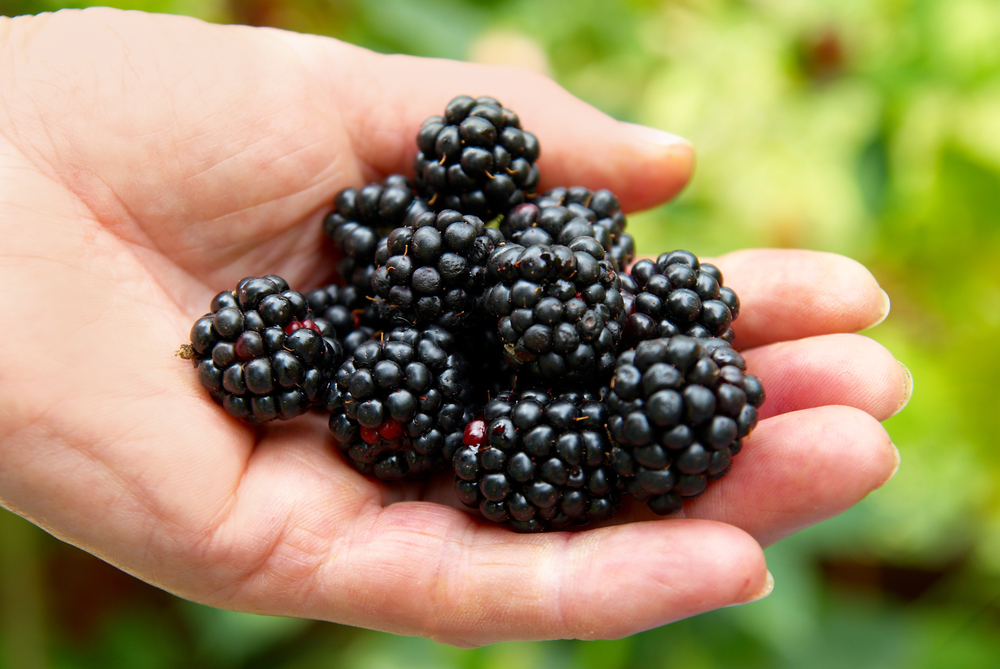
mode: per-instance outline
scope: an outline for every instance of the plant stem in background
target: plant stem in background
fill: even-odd
[[[39,530],[28,522],[0,508],[0,666],[10,669],[43,669],[47,666],[45,649],[46,639],[46,628],[44,606],[44,584],[40,562],[39,547]]]

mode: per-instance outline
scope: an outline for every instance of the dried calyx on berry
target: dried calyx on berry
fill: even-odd
[[[617,271],[623,271],[634,258],[634,242],[631,236],[624,232],[626,220],[615,195],[606,189],[595,191],[582,187],[560,188],[550,190],[531,201],[517,206],[500,222],[500,230],[508,241],[525,246],[558,244],[568,245],[577,238],[587,236],[596,238],[605,249],[607,259],[611,261]]]
[[[544,390],[503,393],[486,404],[481,419],[472,422],[466,430],[463,445],[454,455],[455,487],[459,499],[466,505],[477,509],[492,522],[506,523],[519,532],[532,532],[563,529],[612,518],[618,509],[617,475],[606,462],[610,446],[606,432],[607,408],[591,394],[576,392],[554,393]]]
[[[443,116],[433,116],[425,120],[417,135],[418,152],[414,160],[415,183],[419,193],[433,206],[439,209],[453,209],[489,220],[499,215],[504,215],[535,191],[539,178],[538,168],[534,164],[539,155],[539,145],[535,135],[522,129],[519,117],[492,97],[458,96],[448,103]]]
[[[301,414],[326,396],[332,374],[342,359],[342,348],[330,323],[311,314],[306,299],[279,277],[270,275],[263,277],[248,277],[239,282],[236,290],[220,292],[211,302],[211,313],[196,321],[191,331],[191,356],[198,371],[199,381],[229,414],[254,424],[276,419],[286,420]]]
[[[361,344],[338,370],[326,401],[326,408],[331,412],[329,426],[338,445],[358,472],[385,480],[411,479],[447,465],[461,443],[464,429],[472,418],[472,400],[465,360],[456,350],[453,335],[440,328],[415,329],[398,328]]]
[[[755,376],[746,374],[746,360],[724,340],[677,336],[644,341],[618,357],[610,393],[606,399],[611,415],[608,422],[609,433],[615,445],[610,458],[628,493],[662,516],[681,511],[684,498],[698,497],[710,481],[720,478],[730,470],[733,456],[740,452],[743,440],[758,423],[758,410],[765,400],[764,388]]]
[[[592,237],[579,237],[569,245],[540,245],[528,247],[512,244],[502,246],[491,255],[488,265],[492,286],[484,294],[485,307],[497,320],[498,333],[508,361],[512,366],[548,380],[578,380],[607,378],[614,366],[616,350],[625,320],[624,303],[617,273],[604,257],[604,248]]]

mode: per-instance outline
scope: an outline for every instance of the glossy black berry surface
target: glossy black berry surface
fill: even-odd
[[[741,451],[743,440],[758,423],[758,410],[765,398],[763,387],[755,376],[746,374],[746,364],[742,356],[721,339],[696,339],[684,336],[646,340],[619,356],[607,401],[610,414],[608,429],[614,445],[610,459],[627,492],[659,514],[672,514],[681,510],[684,498],[698,497],[710,481],[720,478],[730,471],[733,456]]]
[[[332,375],[343,355],[341,343],[336,339],[333,326],[327,321],[312,315],[304,295],[290,289],[282,278],[271,276],[243,278],[235,290],[218,293],[211,303],[212,312],[197,320],[191,330],[192,357],[201,384],[231,415],[251,423],[261,423],[276,419],[286,420],[302,414],[326,396]]]
[[[361,188],[348,188],[339,192],[334,199],[334,211],[327,215],[323,223],[324,233],[333,240],[334,244],[341,254],[336,268],[344,283],[353,287],[362,296],[371,295],[371,276],[374,271],[374,258],[379,242],[397,227],[411,223],[419,214],[430,209],[426,202],[418,196],[408,179],[397,174],[388,176],[382,183],[370,183]]]
[[[625,305],[620,289],[620,281],[611,263],[603,259],[603,248],[592,237],[580,237],[568,245],[538,245],[525,248],[515,243],[502,246],[491,255],[488,265],[492,286],[484,294],[484,306],[497,321],[497,330],[508,363],[518,370],[552,381],[567,379],[598,381],[610,374],[614,366],[616,350],[625,320]]]
[[[370,338],[376,330],[382,329],[382,323],[378,314],[377,305],[370,295],[361,294],[355,286],[349,285],[330,284],[322,288],[316,289],[305,294],[310,310],[318,317],[330,323],[334,329],[335,336],[343,346],[345,355],[349,355],[357,345]]]
[[[488,220],[507,213],[534,192],[539,179],[539,171],[535,164],[540,152],[537,137],[522,129],[519,117],[493,98],[458,96],[449,102],[442,116],[433,116],[425,120],[416,136],[418,151],[414,160],[414,179],[418,191],[434,208],[456,210]]]
[[[625,231],[626,219],[614,194],[607,190],[592,191],[584,187],[560,188],[550,190],[531,201],[517,206],[501,222],[500,229],[508,241],[524,246],[557,244],[568,245],[577,238],[586,236],[595,238],[605,249],[606,257],[618,271],[622,271],[632,260],[635,254],[634,241]]]
[[[415,329],[398,328],[362,343],[340,367],[326,399],[326,407],[330,412],[329,427],[339,448],[345,453],[351,465],[361,473],[389,481],[412,479],[447,465],[461,444],[463,431],[473,415],[473,403],[466,361],[456,350],[453,335],[440,328]]]
[[[714,265],[700,262],[694,254],[684,250],[661,254],[656,261],[643,259],[635,263],[630,270],[630,276],[635,288],[628,298],[631,304],[625,326],[623,346],[633,348],[638,342],[654,338],[682,335],[698,338],[716,337],[731,342],[736,337],[730,325],[739,316],[740,302],[735,292],[724,285],[721,271]]]
[[[376,255],[377,268],[372,279],[372,287],[376,296],[380,319],[391,326],[418,326],[436,325],[457,333],[483,321],[482,296],[487,283],[487,261],[492,251],[503,242],[502,234],[496,229],[486,227],[480,218],[450,210],[438,212],[426,212],[418,216],[411,225],[394,229]]]
[[[563,529],[612,518],[618,509],[619,499],[616,474],[607,462],[610,446],[606,433],[607,409],[597,398],[582,393],[554,394],[544,390],[503,393],[486,404],[482,416],[482,430],[468,430],[463,446],[454,453],[455,489],[460,500],[469,507],[478,508],[484,517],[494,522],[507,524],[520,533]]]

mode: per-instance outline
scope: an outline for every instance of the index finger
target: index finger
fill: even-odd
[[[336,106],[348,132],[355,155],[368,166],[365,177],[372,180],[393,172],[411,174],[417,130],[426,117],[443,114],[446,103],[457,95],[493,96],[518,115],[524,129],[536,135],[542,148],[538,164],[541,174],[540,192],[555,186],[583,186],[593,189],[608,188],[617,195],[625,212],[649,208],[673,198],[690,179],[695,153],[690,143],[679,137],[647,127],[620,122],[575,97],[547,77],[522,69],[398,55],[388,57],[326,38],[281,33],[328,93],[330,103]]]
[[[740,313],[733,325],[738,350],[776,342],[833,333],[857,332],[873,326],[885,318],[889,310],[888,297],[869,270],[855,260],[836,254],[803,250],[767,249],[751,249],[726,254],[713,261],[723,272],[725,285],[731,287],[740,298]]]

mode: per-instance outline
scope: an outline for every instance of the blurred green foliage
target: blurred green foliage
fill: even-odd
[[[847,254],[868,266],[894,300],[891,317],[868,333],[893,351],[914,373],[916,391],[908,409],[885,423],[904,460],[893,481],[847,513],[767,549],[768,563],[778,582],[773,596],[752,605],[719,611],[614,642],[511,643],[467,652],[425,641],[324,624],[218,611],[174,599],[56,541],[0,510],[0,611],[4,611],[0,667],[257,667],[382,669],[392,667],[648,669],[678,667],[995,667],[1000,651],[1000,449],[996,449],[997,381],[999,377],[1000,257],[1000,5],[994,0],[464,0],[135,0],[110,5],[327,34],[379,51],[521,63],[545,70],[571,92],[619,118],[661,128],[691,138],[700,152],[696,179],[675,203],[629,217],[640,251],[650,253],[683,247],[708,256],[747,246],[796,246]],[[0,0],[0,12],[12,15],[90,4],[32,0]]]

